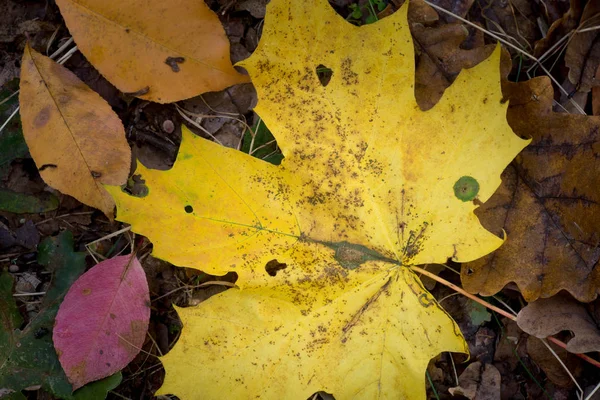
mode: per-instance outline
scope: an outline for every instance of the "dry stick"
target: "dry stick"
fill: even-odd
[[[475,301],[489,309],[494,311],[514,321],[517,320],[516,316],[491,304],[480,298],[467,292],[463,289],[456,285],[424,269],[414,266],[410,266],[411,269],[424,275],[450,288]],[[573,353],[577,356],[600,369],[600,362],[584,354]],[[559,340],[553,337],[548,337],[547,340],[551,341],[562,348],[566,349],[566,344]]]

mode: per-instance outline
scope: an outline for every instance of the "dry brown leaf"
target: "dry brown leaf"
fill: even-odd
[[[62,15],[81,52],[103,75],[121,91],[144,99],[162,103],[167,103],[189,98],[208,91],[218,91],[234,84],[250,81],[248,76],[239,74],[232,66],[229,56],[229,43],[218,17],[203,1],[193,0],[146,1],[142,0],[56,0]]]
[[[534,48],[534,55],[538,57],[545,53],[555,43],[577,27],[583,10],[583,5],[581,0],[571,0],[569,9],[561,18],[554,21],[549,28],[545,37],[536,42]]]
[[[529,356],[544,372],[549,380],[557,386],[565,388],[570,388],[574,386],[574,382],[569,376],[561,364],[547,347],[537,337],[529,336],[527,339],[527,352]],[[572,374],[576,377],[581,373],[582,368],[580,359],[567,351],[551,342],[547,342]]]
[[[470,364],[459,377],[459,386],[448,389],[451,395],[460,395],[472,400],[499,400],[501,392],[501,377],[500,373],[496,367],[490,364],[483,364],[478,361]]]
[[[494,49],[494,45],[483,46],[483,37],[479,36],[479,42],[474,49],[464,49],[459,46],[467,39],[469,32],[462,24],[446,24],[435,27],[427,27],[419,23],[412,23],[411,28],[415,45],[419,53],[415,75],[415,97],[420,107],[425,110],[429,109],[438,102],[446,88],[451,84],[462,69],[473,67],[489,56]]]
[[[530,50],[535,42],[542,36],[536,20],[539,15],[537,8],[537,2],[533,0],[513,0],[509,1],[483,0],[477,3],[481,10],[481,16],[485,21],[487,30],[494,32],[498,32],[501,36],[506,37],[514,45],[526,50]]]
[[[592,114],[596,116],[600,115],[600,86],[594,86],[596,87],[592,87]],[[600,66],[598,69],[597,67],[595,78],[596,82],[600,82]]]
[[[33,50],[27,45],[25,49],[22,64],[19,101],[21,106],[21,116],[24,136],[31,154],[45,182],[52,187],[104,212],[107,216],[112,217],[114,206],[112,198],[101,184],[118,185],[125,183],[129,172],[131,156],[121,121],[106,102],[67,69]]]
[[[597,41],[600,36],[600,31],[596,30],[580,32],[581,29],[590,28],[600,24],[600,2],[596,1],[590,1],[584,8],[580,24],[567,46],[565,56],[565,63],[569,70],[568,78],[575,86],[577,91],[585,93],[589,92],[593,86],[597,86],[600,83],[595,79],[596,71],[600,63],[600,43]]]
[[[464,18],[470,9],[474,1],[475,0],[433,0],[430,2],[444,9],[449,11],[453,14],[457,15]],[[440,15],[441,19],[448,23],[458,22],[455,18],[446,13],[442,13],[442,15]]]
[[[597,323],[587,311],[585,306],[567,295],[562,293],[547,299],[540,299],[529,304],[520,311],[517,317],[517,323],[521,329],[531,335],[542,339],[562,331],[569,331],[573,332],[574,337],[568,341],[566,349],[573,353],[585,353],[595,351],[600,351],[600,328]]]
[[[508,240],[494,253],[474,262],[462,264],[461,281],[468,291],[491,295],[499,291],[509,282],[516,282],[527,301],[550,297],[564,288],[580,301],[587,302],[594,300],[600,290],[600,269],[598,263],[600,256],[600,160],[600,118],[551,112],[553,90],[548,77],[540,77],[519,84],[504,82],[503,91],[510,102],[507,117],[510,125],[517,134],[534,139],[503,174],[503,184],[487,203],[475,211],[485,228],[501,236],[506,232]]]

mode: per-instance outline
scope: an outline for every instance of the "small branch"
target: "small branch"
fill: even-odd
[[[411,269],[424,275],[452,289],[489,309],[494,311],[514,321],[518,320],[516,316],[489,303],[482,299],[465,291],[465,290],[454,284],[424,269],[414,266],[410,266]],[[584,354],[572,353],[598,368],[600,368],[600,362]],[[563,342],[553,337],[547,337],[548,340],[565,349],[567,345]]]

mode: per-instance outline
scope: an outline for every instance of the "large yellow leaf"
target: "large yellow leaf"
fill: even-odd
[[[62,15],[81,52],[103,75],[121,91],[133,93],[141,98],[162,103],[177,101],[210,91],[217,91],[238,83],[247,82],[249,77],[237,73],[231,64],[229,53],[229,43],[219,19],[202,0],[171,0],[167,1],[127,0],[56,0]]]
[[[405,6],[395,14],[375,24],[357,28],[340,18],[325,0],[308,1],[273,0],[269,3],[262,39],[254,55],[245,63],[260,96],[257,111],[276,136],[286,159],[277,167],[191,135],[185,128],[178,160],[169,172],[138,169],[150,190],[145,198],[130,197],[115,187],[109,189],[117,201],[118,218],[153,240],[155,255],[179,265],[194,267],[213,274],[236,271],[240,289],[217,295],[195,309],[178,309],[185,324],[181,340],[164,359],[167,374],[162,393],[174,393],[185,398],[220,398],[225,390],[233,398],[305,398],[315,391],[326,390],[338,398],[423,398],[426,362],[441,351],[466,351],[466,345],[455,324],[423,288],[409,266],[419,263],[474,260],[496,249],[503,241],[482,228],[473,211],[480,202],[485,202],[500,184],[500,172],[527,143],[513,134],[506,121],[506,109],[500,89],[499,48],[484,63],[462,72],[434,109],[422,113],[414,99],[414,59]],[[321,86],[315,70],[320,64],[334,70],[328,86]]]
[[[107,103],[66,68],[33,50],[27,44],[25,48],[22,63],[19,100],[20,104],[24,138],[43,179],[50,186],[104,212],[107,216],[112,217],[114,210],[114,201],[101,184],[113,185],[125,183],[129,174],[131,154],[122,123]]]

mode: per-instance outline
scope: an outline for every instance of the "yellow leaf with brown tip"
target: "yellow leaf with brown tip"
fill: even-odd
[[[20,104],[24,138],[43,179],[50,186],[64,193],[74,197],[81,202],[96,208],[112,218],[114,207],[114,201],[101,184],[117,185],[125,182],[129,173],[131,154],[122,123],[106,101],[88,87],[71,72],[61,65],[35,51],[26,45],[22,62],[19,100]]]
[[[57,5],[79,49],[96,69],[120,90],[144,99],[161,103],[168,103],[192,97],[208,91],[218,91],[235,84],[249,81],[248,77],[237,72],[231,64],[229,52],[229,41],[217,16],[202,0],[180,0],[158,1],[136,0],[58,0]]]

